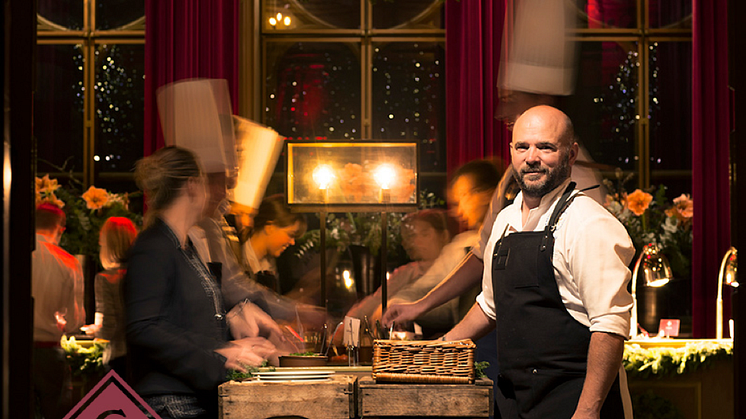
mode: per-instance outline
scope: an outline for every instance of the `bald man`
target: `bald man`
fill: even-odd
[[[572,124],[568,117],[556,108],[543,105],[528,110],[516,120],[511,145],[511,164],[521,191],[513,203],[498,214],[485,250],[482,292],[465,319],[445,335],[444,340],[478,338],[497,328],[497,351],[500,368],[498,388],[509,404],[500,406],[501,418],[624,418],[631,409],[623,370],[621,366],[624,341],[628,336],[632,299],[626,288],[631,276],[628,266],[634,255],[632,242],[620,222],[595,201],[577,190],[570,178],[571,168],[579,155]]]

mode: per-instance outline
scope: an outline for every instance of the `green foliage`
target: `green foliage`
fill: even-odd
[[[345,252],[350,245],[359,245],[367,247],[373,256],[377,256],[380,249],[382,240],[381,227],[381,212],[367,213],[331,213],[326,216],[326,245],[337,249],[338,252]],[[393,258],[397,256],[398,246],[401,241],[401,221],[406,213],[387,213],[388,220],[387,253]],[[308,230],[298,241],[298,249],[295,255],[301,259],[308,252],[319,248],[320,242],[320,230]],[[432,208],[442,206],[446,203],[433,193],[424,190],[420,191],[419,204],[419,209]]]
[[[658,378],[668,376],[690,373],[707,366],[715,361],[731,359],[733,354],[733,342],[719,342],[703,341],[695,343],[688,343],[685,347],[675,348],[667,347],[643,348],[636,344],[626,345],[623,360],[623,364],[630,378],[647,378],[651,376]]]
[[[74,337],[69,338],[62,336],[60,343],[63,350],[64,350],[67,362],[74,376],[89,376],[104,373],[103,354],[108,344],[108,341],[102,341],[94,340],[89,347],[83,347],[76,341]]]
[[[476,378],[479,378],[486,377],[484,370],[490,366],[488,365],[490,365],[488,361],[482,361],[478,362],[474,362],[476,363],[474,365],[476,374]]]
[[[251,378],[258,372],[260,371],[260,368],[267,368],[269,365],[269,371],[275,371],[274,367],[270,367],[267,360],[264,360],[259,367],[249,367],[245,373],[232,369],[228,370],[226,378],[228,380],[239,381]]]

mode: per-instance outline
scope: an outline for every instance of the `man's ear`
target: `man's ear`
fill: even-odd
[[[577,142],[574,142],[571,146],[569,152],[570,153],[569,160],[570,165],[574,164],[579,154],[579,146]]]

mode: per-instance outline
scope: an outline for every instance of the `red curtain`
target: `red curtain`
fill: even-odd
[[[469,0],[467,1],[446,1],[446,112],[447,168],[450,173],[459,166],[471,160],[492,156],[509,161],[509,147],[510,135],[500,122],[494,118],[497,101],[497,77],[500,59],[501,42],[505,12],[505,0]]]
[[[728,80],[727,0],[693,0],[693,7],[692,96],[692,139],[693,155],[692,162],[694,211],[692,265],[693,334],[695,338],[715,338],[715,319],[717,287],[717,278],[721,260],[730,244],[729,137],[731,125]],[[727,320],[730,312],[730,290],[724,290],[724,335],[728,336]]]
[[[144,154],[148,155],[164,145],[163,135],[159,120],[156,101],[156,92],[159,87],[177,80],[193,78],[219,78],[228,80],[234,114],[238,113],[238,38],[239,0],[145,0],[147,26],[145,50],[144,143]]]

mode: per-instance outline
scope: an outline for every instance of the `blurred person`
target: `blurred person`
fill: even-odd
[[[412,261],[394,270],[387,280],[387,292],[389,296],[394,296],[400,290],[418,279],[430,269],[439,257],[443,249],[450,241],[451,236],[448,227],[447,213],[443,210],[435,209],[425,209],[406,215],[401,222],[401,230],[402,246]],[[380,286],[373,294],[367,296],[356,304],[348,311],[347,316],[362,319],[367,316],[372,322],[380,318],[382,291]]]
[[[488,211],[492,197],[498,185],[501,172],[493,162],[485,160],[476,160],[467,163],[457,169],[454,174],[449,187],[448,195],[451,206],[458,219],[466,226],[467,230],[459,234],[443,250],[433,266],[420,278],[413,283],[405,287],[391,297],[390,304],[394,305],[416,301],[425,296],[454,270],[479,240],[479,230]],[[455,325],[471,306],[478,290],[475,285],[471,291],[462,296],[455,295],[448,301],[436,308],[411,319],[419,324],[423,330],[423,336],[427,338],[445,332]]]
[[[194,153],[184,148],[168,146],[136,162],[135,181],[146,196],[148,208],[145,218],[145,226],[132,247],[124,283],[124,297],[127,322],[126,335],[133,388],[162,418],[212,418],[217,416],[217,386],[225,381],[228,368],[246,372],[248,366],[258,366],[275,351],[274,346],[261,336],[230,341],[226,315],[226,308],[217,280],[200,259],[187,232],[203,215],[207,197],[204,174]]]
[[[62,418],[72,407],[72,393],[71,372],[59,343],[64,333],[73,333],[85,322],[85,311],[83,305],[84,282],[81,267],[77,259],[57,245],[65,229],[66,221],[65,213],[57,206],[51,203],[40,203],[36,209],[35,219],[36,247],[32,254],[32,297],[34,301],[34,317],[32,371],[32,381],[36,405],[42,416],[47,419]]]
[[[631,275],[628,268],[635,251],[625,228],[605,208],[575,189],[569,173],[578,153],[571,120],[558,109],[543,105],[529,109],[518,118],[514,127],[511,151],[513,172],[521,191],[513,203],[499,212],[483,254],[493,256],[485,259],[482,290],[471,310],[459,324],[443,336],[444,340],[480,337],[497,328],[497,354],[501,369],[497,385],[505,404],[498,403],[502,418],[525,417],[594,417],[613,418],[632,417],[622,361],[624,340],[628,338],[631,298],[627,286]]]
[[[258,284],[251,273],[244,270],[239,262],[240,248],[237,231],[226,220],[227,215],[239,222],[239,229],[251,224],[283,145],[282,138],[273,130],[232,114],[227,81],[222,79],[188,79],[168,84],[158,89],[158,108],[166,144],[179,146],[189,150],[198,156],[206,175],[209,197],[202,219],[187,232],[201,259],[215,276],[220,285],[226,307],[234,307],[227,319],[234,338],[253,337],[260,332],[279,348],[287,344],[281,329],[267,314],[278,320],[290,321],[297,319],[299,310],[293,302]],[[323,313],[308,318],[323,322]]]
[[[497,88],[499,101],[496,106],[495,117],[511,130],[518,117],[529,108],[540,105],[549,105],[567,112],[571,107],[568,103],[575,90],[579,45],[570,36],[577,27],[577,10],[572,1],[534,0],[518,0],[515,6],[513,16],[506,15],[506,19],[513,19],[512,24],[506,25],[503,37],[509,43],[502,51]],[[580,152],[572,171],[572,177],[579,189],[594,188],[586,190],[586,194],[601,204],[605,203],[606,193],[599,170],[615,168],[593,162],[590,154],[576,137]]]
[[[257,281],[275,291],[281,293],[287,286],[283,287],[279,277],[275,259],[280,256],[283,252],[305,233],[307,226],[305,215],[297,213],[292,213],[286,204],[284,196],[279,194],[267,197],[262,200],[257,213],[253,220],[253,227],[248,233],[241,247],[244,265],[245,269],[254,274]]]
[[[96,311],[94,324],[83,328],[86,333],[109,341],[103,362],[123,378],[126,378],[126,357],[125,322],[123,300],[121,291],[122,281],[125,275],[128,252],[137,235],[137,230],[133,222],[125,217],[109,217],[102,226],[99,235],[100,252],[99,257],[104,270],[96,275],[94,282]]]
[[[229,325],[234,338],[253,337],[260,331],[270,332],[266,336],[278,349],[278,353],[286,353],[297,352],[294,341],[286,341],[284,332],[276,322],[294,323],[300,320],[311,328],[320,327],[326,319],[325,312],[321,308],[300,303],[285,297],[257,282],[255,273],[243,267],[233,250],[233,241],[238,240],[233,229],[228,225],[224,217],[231,204],[226,198],[226,186],[231,184],[224,172],[213,172],[207,174],[207,181],[210,197],[205,207],[204,218],[189,230],[189,236],[193,241],[202,260],[212,266],[220,278],[221,288],[226,305],[235,307],[229,318]],[[296,325],[298,329],[304,329],[303,325]]]

